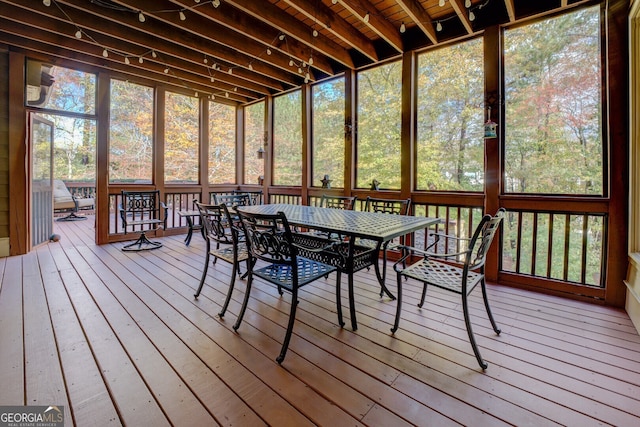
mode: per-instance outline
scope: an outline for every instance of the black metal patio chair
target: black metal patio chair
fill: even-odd
[[[414,247],[400,246],[404,252],[404,256],[394,264],[394,269],[397,273],[397,306],[394,324],[391,330],[393,334],[398,328],[400,318],[402,299],[402,276],[423,282],[423,289],[418,307],[422,307],[425,300],[427,288],[429,284],[462,296],[462,307],[467,333],[476,358],[481,368],[485,370],[488,366],[481,356],[473,333],[469,315],[468,296],[479,283],[481,287],[485,307],[494,332],[499,335],[501,331],[498,327],[493,317],[487,296],[484,272],[484,266],[487,254],[496,233],[503,219],[505,212],[504,208],[500,208],[495,216],[485,215],[476,228],[471,238],[462,238],[444,234],[430,233],[435,237],[433,242],[424,251]],[[440,238],[453,240],[452,244],[447,247],[455,247],[458,252],[442,253],[429,252],[429,249],[436,247]],[[407,267],[403,267],[404,261],[416,254],[422,255],[423,259]]]
[[[283,362],[288,348],[293,329],[298,301],[298,293],[300,288],[335,271],[336,267],[317,261],[312,260],[298,255],[300,246],[293,242],[291,230],[285,215],[281,212],[275,215],[251,214],[238,211],[244,229],[251,265],[248,276],[244,301],[236,322],[233,327],[236,331],[241,323],[249,301],[253,279],[257,277],[277,286],[279,292],[286,290],[291,293],[292,297],[291,305],[287,328],[280,353],[276,359],[279,364]],[[257,268],[255,263],[259,260],[268,264]],[[340,274],[338,271],[337,279],[338,287],[340,282]],[[325,247],[317,250],[329,249]],[[328,244],[333,245],[335,241]]]
[[[249,269],[249,258],[246,246],[240,229],[241,225],[233,219],[226,205],[222,203],[218,205],[211,204],[195,203],[199,211],[201,223],[203,227],[206,244],[206,256],[202,276],[197,290],[193,297],[198,298],[202,290],[208,271],[211,256],[213,256],[213,265],[219,258],[233,265],[230,282],[225,301],[218,316],[223,317],[228,307],[234,288],[236,277],[241,275],[240,264],[244,262],[248,273]],[[211,247],[214,241],[217,248]]]

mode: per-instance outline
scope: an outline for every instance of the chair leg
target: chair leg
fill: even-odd
[[[253,276],[250,271],[247,281],[245,295],[241,309],[237,319],[233,327],[236,332],[241,323],[247,307],[250,295],[251,288]]]
[[[464,319],[470,342],[474,352],[474,354],[479,364],[483,371],[487,369],[488,365],[482,358],[476,343],[472,328],[468,311],[468,300],[467,295],[463,293],[462,298]]]
[[[393,327],[392,327],[390,332],[395,333],[398,328],[401,313],[402,295],[402,275],[399,273],[397,273],[397,292],[396,301],[397,305],[396,308],[396,313]]]
[[[426,282],[423,283],[423,288],[420,301],[418,305],[419,308],[422,308],[423,305],[425,300],[427,290],[427,286],[428,286]]]
[[[291,308],[286,333],[283,342],[280,354],[276,359],[277,363],[280,364],[282,363],[286,355],[290,341],[295,321],[296,310],[298,305],[297,290],[293,290],[292,295]]]
[[[199,296],[203,287],[208,270],[210,258],[210,254],[208,250],[207,249],[205,260],[204,267],[200,283],[198,288],[194,296],[196,299]]]
[[[336,293],[337,305],[336,309],[337,307],[338,322],[341,328],[343,328],[345,324],[343,317],[341,299],[341,273],[338,269],[337,272]]]
[[[490,308],[486,290],[485,280],[483,278],[481,282],[481,287],[485,306],[489,319],[492,325],[494,331],[499,335],[501,332],[501,330],[497,325],[492,314],[492,312]]]
[[[236,276],[237,266],[238,264],[234,262],[233,265],[232,273],[230,282],[225,301],[220,312],[218,314],[220,318],[223,318],[225,314],[231,299],[232,294],[234,289]]]

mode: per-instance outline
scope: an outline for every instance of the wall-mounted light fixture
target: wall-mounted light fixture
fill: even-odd
[[[259,159],[263,159],[265,151],[263,147],[260,147],[257,151],[257,158]]]

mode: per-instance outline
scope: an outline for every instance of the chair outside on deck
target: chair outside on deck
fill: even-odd
[[[392,199],[374,198],[367,196],[365,204],[364,211],[400,215],[409,215],[410,211],[411,199]],[[381,285],[380,296],[382,297],[386,290],[389,297],[393,299],[396,298],[389,293],[384,283],[386,278],[387,262],[387,250],[393,249],[397,246],[390,241],[383,243],[366,239],[358,239],[358,244],[370,247],[375,247],[378,251],[382,251],[382,272],[377,261],[374,265],[376,275]],[[400,239],[400,245],[405,243],[404,235]]]
[[[211,204],[195,203],[199,211],[201,223],[203,227],[206,244],[206,254],[202,277],[194,297],[198,298],[202,290],[208,271],[210,257],[213,256],[213,265],[219,258],[233,265],[231,279],[225,301],[218,316],[223,317],[228,307],[234,288],[236,276],[241,274],[240,263],[245,262],[249,271],[249,258],[246,246],[240,229],[241,225],[233,220],[226,205],[222,203],[218,205]],[[212,242],[216,242],[216,248],[212,249]]]
[[[234,208],[240,206],[248,206],[253,205],[252,198],[248,193],[237,193],[235,194],[213,194],[213,203],[218,205],[221,204],[225,204],[229,208]]]
[[[324,194],[321,197],[319,207],[332,208],[348,210],[353,210],[358,196],[332,196]]]
[[[68,212],[68,215],[56,219],[56,221],[71,221],[86,220],[87,216],[81,216],[77,215],[79,210],[94,209],[94,198],[80,198],[73,195],[62,180],[53,180],[53,200],[54,212]]]
[[[404,256],[394,264],[394,269],[397,273],[397,308],[394,324],[391,330],[394,334],[398,327],[400,318],[402,299],[402,276],[423,282],[423,290],[418,307],[422,307],[424,303],[428,284],[461,295],[463,313],[468,336],[476,358],[481,368],[485,370],[488,366],[481,356],[473,333],[469,315],[468,296],[479,283],[481,287],[485,307],[494,332],[499,335],[501,331],[496,324],[489,306],[486,290],[484,267],[486,256],[495,235],[503,219],[505,212],[504,208],[500,208],[495,216],[485,215],[478,225],[471,238],[463,238],[437,233],[431,233],[435,238],[425,251],[403,245]],[[444,246],[457,248],[457,252],[447,253],[440,253],[428,252],[432,248],[437,247],[440,237],[452,242]],[[423,259],[405,268],[400,265],[413,254],[420,254]]]
[[[166,230],[167,212],[167,206],[160,199],[160,193],[158,190],[152,191],[123,191],[121,193],[121,203],[119,206],[119,211],[125,234],[130,227],[133,232],[140,231],[140,236],[135,242],[122,247],[122,251],[137,251],[157,249],[163,246],[161,242],[154,242],[149,240],[146,235],[146,231],[150,230],[155,230],[162,225]]]
[[[298,301],[298,293],[300,288],[335,271],[336,267],[317,261],[302,257],[298,255],[300,246],[293,242],[291,230],[285,215],[281,212],[275,215],[250,214],[238,211],[245,232],[251,267],[248,276],[244,300],[236,322],[233,327],[236,331],[241,323],[249,301],[253,279],[257,277],[277,286],[278,290],[281,294],[283,289],[289,291],[292,296],[291,305],[287,328],[280,353],[276,359],[279,364],[283,362],[288,348],[293,329]],[[269,265],[255,268],[257,259]],[[338,284],[340,281],[340,274],[338,274]],[[335,242],[328,242],[329,246]],[[319,249],[323,250],[329,247]]]

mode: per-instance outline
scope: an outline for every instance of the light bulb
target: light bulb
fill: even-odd
[[[208,60],[205,56],[203,60],[203,61],[205,64],[208,63]]]
[[[368,12],[367,12],[364,17],[364,22],[367,23],[369,22],[370,16]]]
[[[294,61],[291,59],[290,58],[289,65],[290,66],[294,66]]]
[[[215,7],[213,8],[218,8],[220,5],[220,0],[213,0],[212,5]]]
[[[186,20],[186,16],[183,11],[180,11],[179,14],[179,18],[181,21],[185,21]]]
[[[225,97],[228,98],[229,98],[229,93],[227,92],[225,92]]]
[[[106,48],[103,51],[102,55],[104,56],[102,57],[106,57],[104,58],[108,57],[108,52]]]
[[[79,29],[78,29],[75,34],[75,37],[79,39],[83,38],[82,37],[82,31]]]
[[[124,57],[126,58],[124,60],[125,64],[129,65],[130,63],[130,61],[128,57]]]
[[[402,21],[400,28],[400,33],[405,33],[406,29],[405,25]]]
[[[228,73],[231,75],[233,73],[233,69],[231,68],[229,68]]]
[[[198,3],[201,1],[199,0],[193,0],[196,2],[194,3]]]
[[[212,76],[210,80],[211,80],[212,84],[215,80],[216,79]]]
[[[298,73],[302,74],[300,73],[302,73],[302,68],[300,67],[298,67]]]
[[[305,84],[309,82],[309,79],[306,75],[304,81]]]
[[[439,5],[440,7],[444,7],[445,3],[445,0],[439,0]]]
[[[165,74],[168,74],[169,72],[169,68],[165,68],[164,71]]]
[[[319,34],[317,30],[315,28],[312,33],[313,37],[318,37],[318,33]]]
[[[251,63],[249,63],[248,66],[249,70],[253,70],[253,67]]]
[[[140,56],[138,60],[138,61],[140,64],[144,63],[144,60],[142,56]]]
[[[465,2],[465,6],[466,8],[470,8],[471,6],[471,0],[466,0]]]
[[[43,4],[48,7],[51,5],[51,0],[43,0]]]
[[[313,65],[313,61],[314,62],[312,57],[310,57],[308,61],[309,66],[310,65]]]
[[[152,56],[153,58],[157,58],[157,55],[155,51],[151,51]]]
[[[233,92],[236,92],[238,91],[238,88],[236,87],[235,86],[233,90],[235,91]]]
[[[475,19],[475,15],[473,11],[470,11],[469,14],[469,19],[470,21],[474,21]]]
[[[442,31],[442,24],[439,22],[437,22],[436,30],[439,32],[440,31]]]
[[[280,41],[284,40],[285,36],[284,34],[280,34],[279,36],[279,40],[282,40]]]
[[[142,12],[140,11],[138,15],[139,22],[145,22],[146,20],[146,18]]]
[[[197,92],[195,92],[194,95],[196,98],[199,97],[199,93]]]
[[[211,96],[212,101],[213,100],[215,100],[215,96],[213,93]]]
[[[272,53],[270,49],[271,48],[267,48],[266,53],[267,55],[271,55]]]
[[[338,3],[338,0],[332,0],[332,4],[334,4],[334,5]]]

